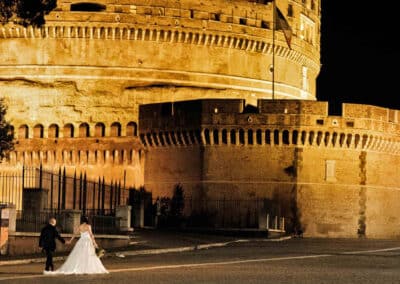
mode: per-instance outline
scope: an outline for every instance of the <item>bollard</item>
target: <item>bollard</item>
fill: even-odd
[[[4,207],[0,207],[0,255],[6,255],[8,252],[8,246],[9,228],[9,208]]]
[[[62,211],[62,221],[61,219],[63,226],[63,232],[66,233],[74,233],[74,229],[80,225],[81,214],[82,212],[81,210],[67,209]]]
[[[156,213],[155,220],[154,224],[155,228],[158,228],[159,223],[159,219],[161,215],[161,201],[159,197],[157,197],[156,202]]]
[[[141,228],[145,227],[144,226],[144,200],[140,200],[140,203],[135,204],[134,208],[134,219],[133,221],[134,227]]]
[[[120,233],[121,232],[125,232],[128,233],[133,231],[133,229],[131,226],[131,211],[132,207],[130,205],[126,205],[126,206],[121,205],[116,207],[116,217],[119,218],[119,224],[118,224]]]

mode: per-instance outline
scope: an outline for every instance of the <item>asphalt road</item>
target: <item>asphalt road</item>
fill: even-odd
[[[293,239],[279,242],[255,241],[237,242],[224,247],[165,254],[127,256],[123,258],[114,256],[104,258],[103,263],[111,273],[106,275],[56,276],[45,276],[41,274],[44,263],[0,266],[0,283],[113,283],[247,283],[380,283],[400,283],[400,241],[390,240],[305,239]],[[56,263],[57,268],[61,263]]]

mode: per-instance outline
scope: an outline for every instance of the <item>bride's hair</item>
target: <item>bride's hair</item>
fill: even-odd
[[[81,216],[81,224],[85,223],[89,224],[88,218],[85,216]]]

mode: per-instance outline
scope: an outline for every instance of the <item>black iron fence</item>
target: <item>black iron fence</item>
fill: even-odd
[[[97,215],[103,215],[115,212],[115,208],[120,205],[126,204],[129,195],[128,190],[122,187],[120,181],[112,181],[107,184],[104,179],[104,177],[100,177],[96,180],[88,180],[86,173],[76,173],[72,176],[67,176],[65,168],[60,168],[55,172],[44,170],[41,166],[38,168],[33,168],[23,167],[19,170],[11,172],[4,172],[0,173],[0,203],[14,204],[18,210],[23,210],[31,206],[28,199],[32,200],[32,195],[36,195],[37,198],[35,206],[39,206],[41,210],[59,211],[67,209],[73,209],[82,210],[82,214],[86,214],[88,210],[95,210]]]
[[[218,200],[186,198],[179,200],[167,198],[158,198],[153,200],[152,210],[155,220],[154,225],[161,227],[176,226],[196,227],[217,228],[253,228],[255,229],[264,226],[269,229],[285,230],[285,221],[278,208],[272,206],[268,200],[262,199],[239,200],[223,199]]]
[[[53,212],[49,210],[37,212],[33,214],[29,212],[27,215],[25,211],[18,210],[16,216],[16,230],[19,232],[40,232],[42,228],[46,225],[51,217],[56,218],[57,222],[57,227],[60,232],[64,232],[65,224],[64,218],[61,218],[61,213]]]
[[[250,200],[196,200],[190,199],[185,201],[185,205],[187,212],[191,212],[189,216],[189,225],[194,226],[203,226],[241,228],[258,228],[258,223],[260,212],[263,207],[263,201],[258,199]]]
[[[73,233],[66,231],[66,215],[62,212],[46,210],[45,211],[41,211],[34,214],[27,213],[23,211],[17,211],[16,226],[16,230],[19,232],[40,232],[43,227],[48,223],[50,217],[54,217],[57,221],[56,225],[60,233]],[[96,234],[118,234],[121,232],[118,230],[119,226],[120,218],[114,216],[110,214],[108,215],[97,215],[97,213],[91,211],[88,215],[89,223],[91,224],[93,233]]]
[[[122,187],[120,182],[114,181],[107,184],[103,178],[100,178],[96,181],[92,180],[88,180],[85,173],[74,173],[73,176],[67,176],[65,168],[60,168],[55,172],[44,170],[41,165],[39,168],[34,168],[22,167],[13,171],[4,172],[0,173],[0,204],[14,204],[17,210],[17,219],[16,221],[17,231],[30,232],[39,232],[43,226],[47,223],[50,217],[56,217],[60,231],[65,227],[63,213],[65,210],[72,209],[81,211],[81,215],[87,215],[91,223],[95,233],[118,233],[119,218],[115,217],[116,208],[120,205],[126,205],[128,201],[129,190]]]
[[[88,210],[96,211],[98,215],[113,214],[115,213],[115,208],[122,204],[126,204],[127,195],[127,190],[121,187],[121,183],[111,181],[111,184],[106,184],[104,178],[100,178],[96,181],[88,180],[86,173],[80,173],[79,175],[75,172],[72,177],[66,175],[65,168],[63,170],[59,169],[58,173],[45,171],[40,168],[35,170],[38,171],[40,184],[39,187],[47,190],[47,202],[46,207],[51,210],[77,209],[81,210],[86,215]]]
[[[92,227],[93,232],[97,234],[115,234],[119,233],[118,229],[116,229],[120,227],[120,220],[121,218],[116,217],[113,211],[112,210],[108,210],[100,211],[93,209],[95,210],[87,210],[86,212],[86,216],[87,216]]]
[[[0,172],[0,203],[7,204],[14,204],[19,210],[22,206],[22,192],[23,184],[22,171],[9,171],[5,172]]]

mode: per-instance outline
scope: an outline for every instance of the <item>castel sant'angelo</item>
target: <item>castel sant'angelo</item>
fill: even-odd
[[[108,180],[125,178],[126,186],[137,188],[144,186],[154,197],[171,195],[177,183],[181,184],[186,197],[196,200],[241,200],[264,199],[292,222],[301,225],[305,236],[328,237],[345,237],[394,238],[400,236],[400,175],[396,172],[400,161],[400,138],[399,111],[369,105],[343,104],[341,115],[328,114],[328,103],[316,100],[316,79],[320,70],[320,49],[321,13],[320,0],[279,0],[275,2],[292,29],[290,49],[282,31],[274,29],[272,1],[240,0],[100,0],[94,1],[58,0],[56,9],[46,16],[46,24],[39,28],[8,24],[0,27],[0,94],[7,106],[7,118],[14,127],[15,148],[1,166],[4,171],[24,165],[52,168],[65,167],[69,173],[84,171],[91,177],[103,176]]]

